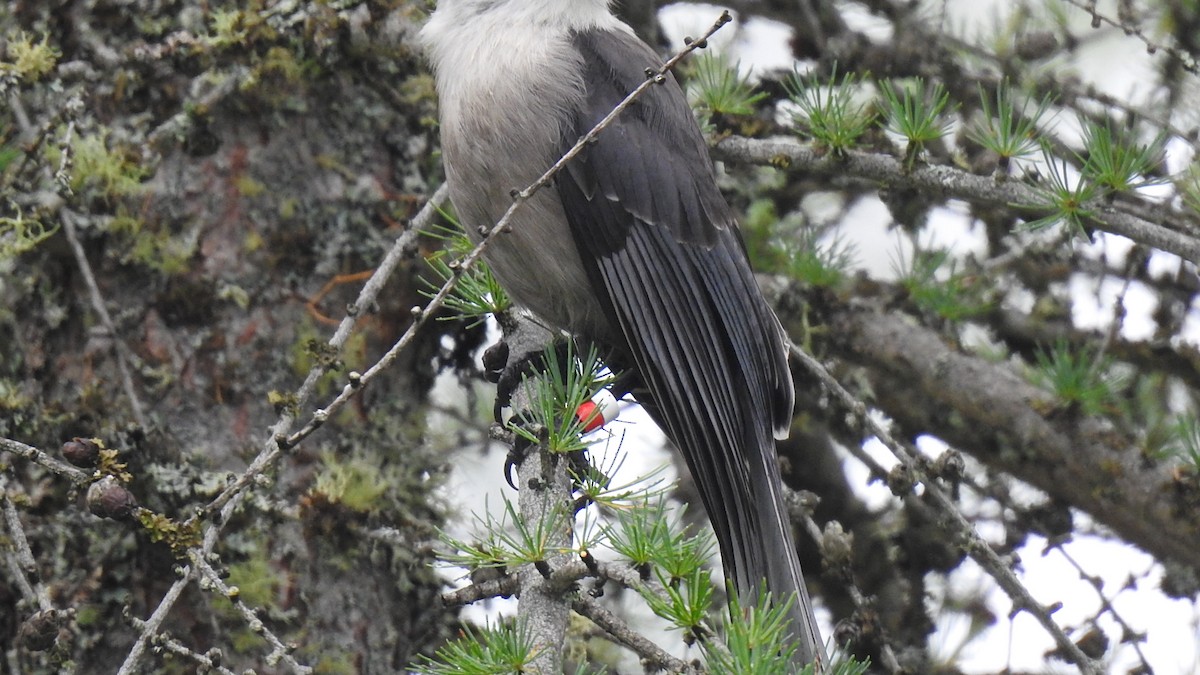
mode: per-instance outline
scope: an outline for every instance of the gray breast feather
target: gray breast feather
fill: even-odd
[[[478,240],[478,229],[496,223],[512,203],[511,191],[529,186],[561,156],[561,136],[584,98],[582,79],[550,73],[546,63],[565,64],[579,62],[579,53],[561,35],[530,44],[504,39],[505,33],[483,46],[476,46],[475,59],[490,66],[455,72],[437,70],[441,100],[443,150],[453,204],[468,234]],[[498,238],[485,258],[512,298],[556,327],[573,332],[601,336],[609,331],[588,280],[557,196],[551,189],[544,189],[514,214],[511,232]],[[446,78],[454,78],[453,85],[441,86]]]

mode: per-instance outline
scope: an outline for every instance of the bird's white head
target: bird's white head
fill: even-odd
[[[431,21],[451,21],[460,23],[474,20],[486,15],[491,15],[516,25],[541,24],[576,30],[582,30],[598,27],[606,27],[613,18],[609,8],[611,0],[439,0]]]

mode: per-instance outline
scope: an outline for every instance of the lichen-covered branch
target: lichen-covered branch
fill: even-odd
[[[850,151],[841,156],[821,153],[809,145],[787,138],[759,139],[726,136],[714,145],[714,155],[726,161],[774,166],[791,171],[867,181],[880,186],[918,190],[923,196],[962,199],[974,203],[1011,208],[1039,217],[1046,214],[1030,207],[1043,199],[1029,186],[1013,180],[999,181],[991,177],[975,175],[950,166],[930,165],[907,168],[903,161],[890,155],[860,151]],[[1098,202],[1087,205],[1090,214],[1089,225],[1177,255],[1188,261],[1200,264],[1200,239],[1186,233],[1173,230],[1124,211],[1117,205]]]

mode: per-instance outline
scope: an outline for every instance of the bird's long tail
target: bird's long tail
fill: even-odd
[[[822,672],[820,666],[826,665],[826,657],[810,599],[800,566],[790,520],[783,495],[779,469],[773,442],[769,441],[748,456],[751,482],[755,492],[755,518],[758,522],[761,534],[762,563],[755,567],[753,562],[747,576],[751,579],[765,579],[775,601],[787,601],[789,605],[793,634],[802,653],[797,655],[805,662],[818,661],[817,673]],[[739,589],[739,596],[745,598],[752,589]],[[755,556],[742,553],[742,557],[753,559]]]
[[[730,228],[718,232],[712,246],[679,241],[668,229],[640,222],[615,201],[598,198],[590,201],[567,180],[560,189],[579,219],[573,228],[591,264],[587,269],[613,327],[619,328],[623,344],[612,345],[631,362],[645,388],[635,394],[683,454],[715,530],[727,574],[732,578],[743,606],[752,605],[764,581],[776,600],[794,595],[792,629],[798,643],[795,662],[825,661],[783,501],[773,433],[785,432],[792,415],[793,389],[781,327],[760,292],[735,232]],[[623,221],[619,243],[604,237]]]
[[[744,460],[745,480],[714,472],[711,465],[693,466],[695,459],[707,455],[716,448],[697,451],[695,446],[684,449],[684,454],[717,537],[726,572],[734,584],[741,606],[750,606],[757,600],[765,585],[773,603],[788,602],[792,636],[797,648],[794,660],[797,664],[818,663],[818,674],[828,662],[799,561],[790,519],[787,511],[773,439],[756,434],[739,448]],[[671,436],[672,426],[649,391],[641,391],[639,399],[664,430]],[[700,437],[720,438],[721,432],[701,432]],[[696,435],[683,442],[696,442]]]

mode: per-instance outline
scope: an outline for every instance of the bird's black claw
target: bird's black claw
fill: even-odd
[[[504,473],[505,479],[508,485],[514,490],[519,490],[513,479],[513,471],[521,460],[515,457],[515,450],[510,450],[505,460]]]
[[[494,384],[500,381],[507,364],[510,350],[507,343],[502,340],[486,349],[482,356],[482,362],[485,379]]]
[[[533,445],[523,436],[514,434],[513,441],[505,460],[504,471],[505,480],[509,486],[515,490],[519,490],[518,486],[514,480],[513,471],[527,457],[529,448]]]
[[[506,364],[497,371],[496,382],[497,387],[494,414],[497,422],[502,421],[501,414],[504,408],[509,407],[513,396],[526,373],[537,373],[536,367],[542,364],[542,352],[531,352],[514,359],[508,358],[506,346],[503,351],[505,352]]]
[[[502,422],[501,411],[510,405],[513,395],[526,376],[532,376],[547,370],[547,365],[544,351],[538,350],[525,353],[515,358],[511,356],[507,344],[500,342],[486,350],[484,356],[484,368],[489,380],[494,381],[497,385],[496,401],[493,412],[497,422]],[[566,355],[571,348],[570,343],[564,341],[555,346],[561,364],[569,364]]]
[[[488,348],[483,355],[483,365],[486,379],[497,384],[496,398],[493,410],[494,419],[499,424],[503,424],[503,409],[510,406],[515,392],[527,375],[532,376],[545,371],[548,367],[545,352],[541,350],[529,352],[513,359],[508,345],[502,341]],[[513,478],[513,469],[524,460],[531,442],[518,436],[514,441],[505,461],[504,471],[506,483],[514,489],[519,489]],[[555,346],[561,364],[568,364],[567,355],[573,346],[568,342],[561,342]],[[514,418],[514,422],[521,422]]]

